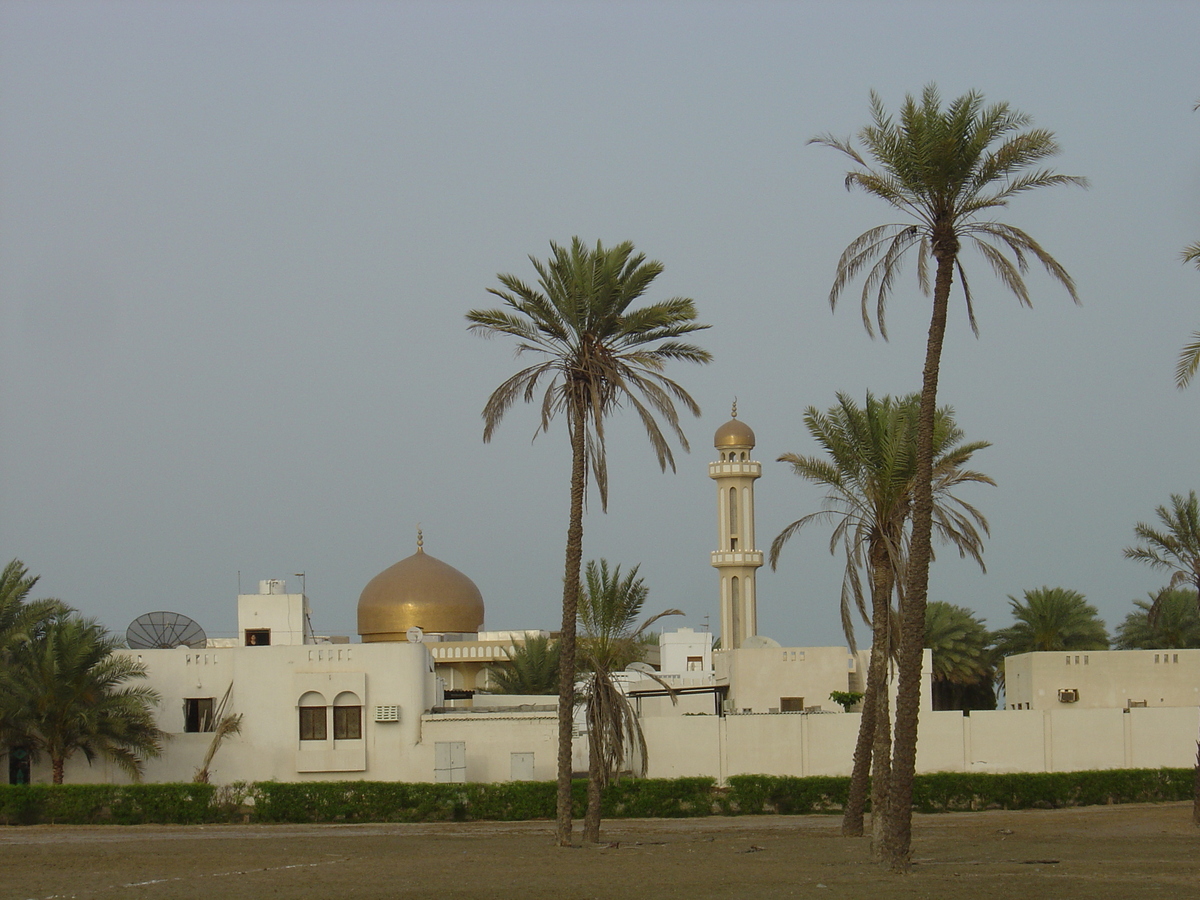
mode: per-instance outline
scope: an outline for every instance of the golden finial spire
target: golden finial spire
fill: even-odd
[[[737,414],[737,398],[735,397],[732,404],[732,412],[731,414],[732,418],[736,418]]]
[[[423,533],[419,523],[418,522],[417,533],[417,553],[423,553]]]

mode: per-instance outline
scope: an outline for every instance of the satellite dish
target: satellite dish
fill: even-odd
[[[407,630],[406,635],[408,642],[413,643],[423,643],[423,632],[421,628],[416,626],[412,626]]]
[[[642,661],[636,661],[631,663],[627,666],[626,671],[638,672],[652,674],[657,674],[657,670],[651,665]]]
[[[182,646],[198,649],[205,647],[207,639],[204,631],[200,625],[187,616],[177,613],[165,611],[158,611],[141,615],[134,620],[127,629],[126,638],[129,647],[133,649],[169,649]]]
[[[778,641],[768,637],[759,635],[755,635],[745,639],[742,645],[744,649],[772,649],[781,647]]]

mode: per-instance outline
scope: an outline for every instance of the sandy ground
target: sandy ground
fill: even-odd
[[[566,849],[554,847],[550,822],[332,826],[76,827],[39,826],[0,828],[0,896],[6,900],[49,900],[53,898],[366,898],[503,898],[573,900],[588,898],[826,898],[1019,898],[1200,898],[1200,830],[1190,824],[1190,803],[1036,811],[963,813],[915,817],[914,872],[907,876],[888,875],[869,861],[867,841],[842,839],[834,817],[765,817],[609,821],[605,826],[606,846]]]

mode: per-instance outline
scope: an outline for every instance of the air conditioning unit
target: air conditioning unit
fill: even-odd
[[[1064,703],[1074,703],[1078,701],[1079,697],[1078,689],[1060,689],[1058,692],[1058,701]]]
[[[375,707],[375,714],[374,719],[376,723],[387,722],[400,722],[400,706],[396,705],[381,705]]]

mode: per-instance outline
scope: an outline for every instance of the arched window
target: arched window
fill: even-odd
[[[741,646],[742,619],[741,614],[740,591],[740,581],[738,577],[733,576],[730,583],[731,615],[731,622],[733,637],[733,645],[732,650]]]
[[[326,700],[320,693],[311,691],[305,693],[300,699],[298,704],[299,716],[299,737],[301,741],[326,740],[328,735],[327,728]]]
[[[334,740],[357,740],[362,738],[362,703],[359,697],[353,692],[346,691],[338,694],[334,701],[333,718]]]
[[[731,536],[731,550],[737,550],[739,527],[738,515],[737,488],[729,488],[729,532]]]

